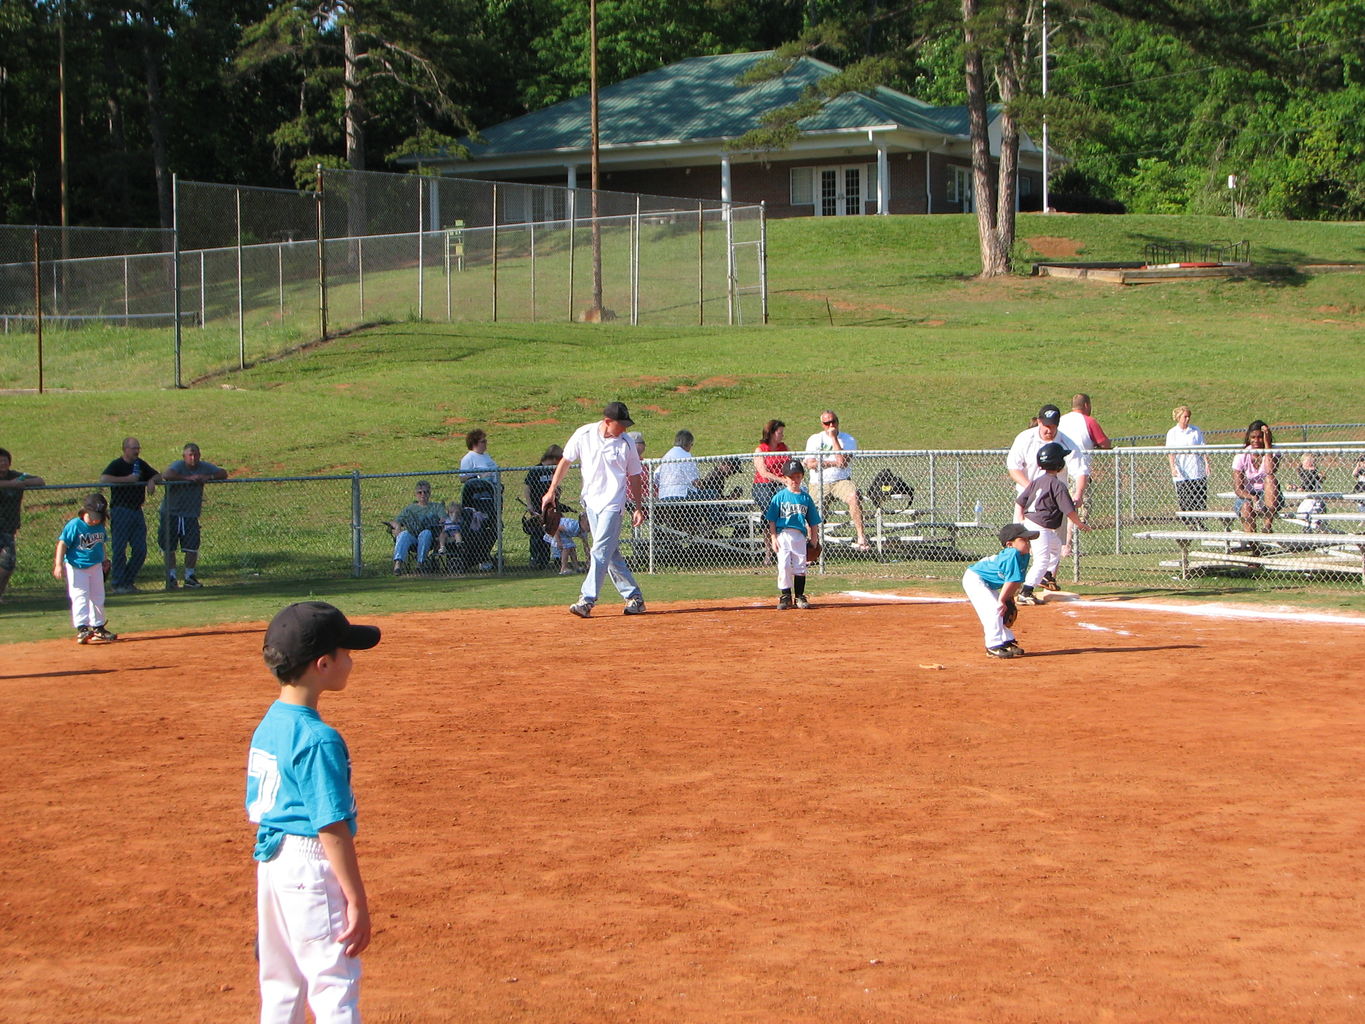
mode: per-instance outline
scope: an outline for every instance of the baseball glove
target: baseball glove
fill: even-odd
[[[808,539],[807,543],[806,556],[807,562],[814,562],[819,560],[821,555],[822,549],[820,538],[817,536]]]
[[[557,503],[552,503],[542,510],[542,517],[544,528],[544,533],[549,536],[554,536],[558,529],[562,518],[561,511]]]
[[[1002,623],[1007,628],[1012,627],[1017,618],[1018,611],[1016,603],[1011,599],[1004,602],[1004,611],[1002,617]]]

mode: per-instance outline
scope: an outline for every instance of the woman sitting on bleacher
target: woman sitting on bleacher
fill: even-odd
[[[1273,445],[1272,429],[1262,420],[1255,420],[1248,427],[1244,438],[1245,450],[1236,456],[1233,463],[1233,482],[1236,499],[1236,510],[1245,531],[1256,533],[1256,516],[1264,516],[1264,533],[1273,532],[1274,520],[1283,503],[1276,475],[1278,457],[1270,451]]]

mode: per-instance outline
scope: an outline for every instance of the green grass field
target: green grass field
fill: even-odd
[[[568,324],[445,324],[405,321],[355,332],[240,372],[224,372],[186,391],[163,388],[166,333],[121,345],[108,330],[65,342],[66,367],[114,364],[118,373],[66,374],[72,389],[0,398],[0,445],[13,451],[15,467],[61,482],[93,481],[126,434],[137,434],[153,464],[165,465],[188,439],[239,477],[451,469],[464,453],[463,433],[478,425],[490,432],[490,452],[503,466],[528,465],[614,397],[628,402],[656,457],[682,426],[696,433],[698,455],[752,450],[765,419],[783,418],[796,445],[816,428],[818,409],[834,406],[864,448],[1004,447],[1043,401],[1063,402],[1077,389],[1093,394],[1098,416],[1112,436],[1164,434],[1173,404],[1190,403],[1204,429],[1242,426],[1249,421],[1349,423],[1365,420],[1359,395],[1365,337],[1365,273],[1323,273],[1129,287],[1022,277],[977,282],[974,220],[945,216],[781,221],[770,224],[771,325],[730,329]],[[1020,246],[1081,259],[1132,259],[1147,240],[1251,239],[1254,259],[1288,264],[1365,262],[1365,226],[1184,218],[1029,215],[1020,219]],[[560,599],[559,589],[537,580],[416,588],[372,582],[346,591],[348,602],[380,602],[385,608],[445,606],[470,601],[518,604]],[[194,613],[217,620],[257,618],[294,593],[283,587],[261,596],[216,594]],[[5,606],[5,639],[35,637],[61,626],[56,592],[49,607]],[[33,336],[0,337],[0,381],[21,379]],[[669,580],[658,593],[703,594],[735,582]],[[161,623],[159,597],[139,602],[148,623]],[[1352,596],[1328,595],[1327,603],[1362,607]],[[181,615],[184,602],[166,607],[166,623]],[[754,577],[754,593],[767,593],[768,579]]]

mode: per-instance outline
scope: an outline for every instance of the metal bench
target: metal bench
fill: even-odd
[[[1272,571],[1354,573],[1365,583],[1365,534],[1291,534],[1201,531],[1177,531],[1155,530],[1134,533],[1136,539],[1173,540],[1179,548],[1179,565],[1182,579],[1189,579],[1192,560],[1210,569],[1220,566],[1263,568]],[[1211,543],[1224,545],[1221,551],[1192,550],[1192,545]]]

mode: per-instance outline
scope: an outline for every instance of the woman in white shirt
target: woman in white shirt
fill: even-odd
[[[463,456],[459,467],[461,478],[467,482],[472,479],[486,479],[496,486],[500,486],[499,466],[487,453],[488,437],[483,429],[476,429],[469,432],[466,437],[468,452]]]
[[[1185,452],[1168,456],[1180,511],[1201,511],[1207,508],[1207,478],[1209,474],[1209,460],[1203,453]],[[1205,439],[1201,429],[1190,424],[1191,410],[1185,404],[1174,408],[1172,414],[1176,425],[1169,430],[1166,436],[1166,446],[1172,448],[1185,448],[1205,445]]]

